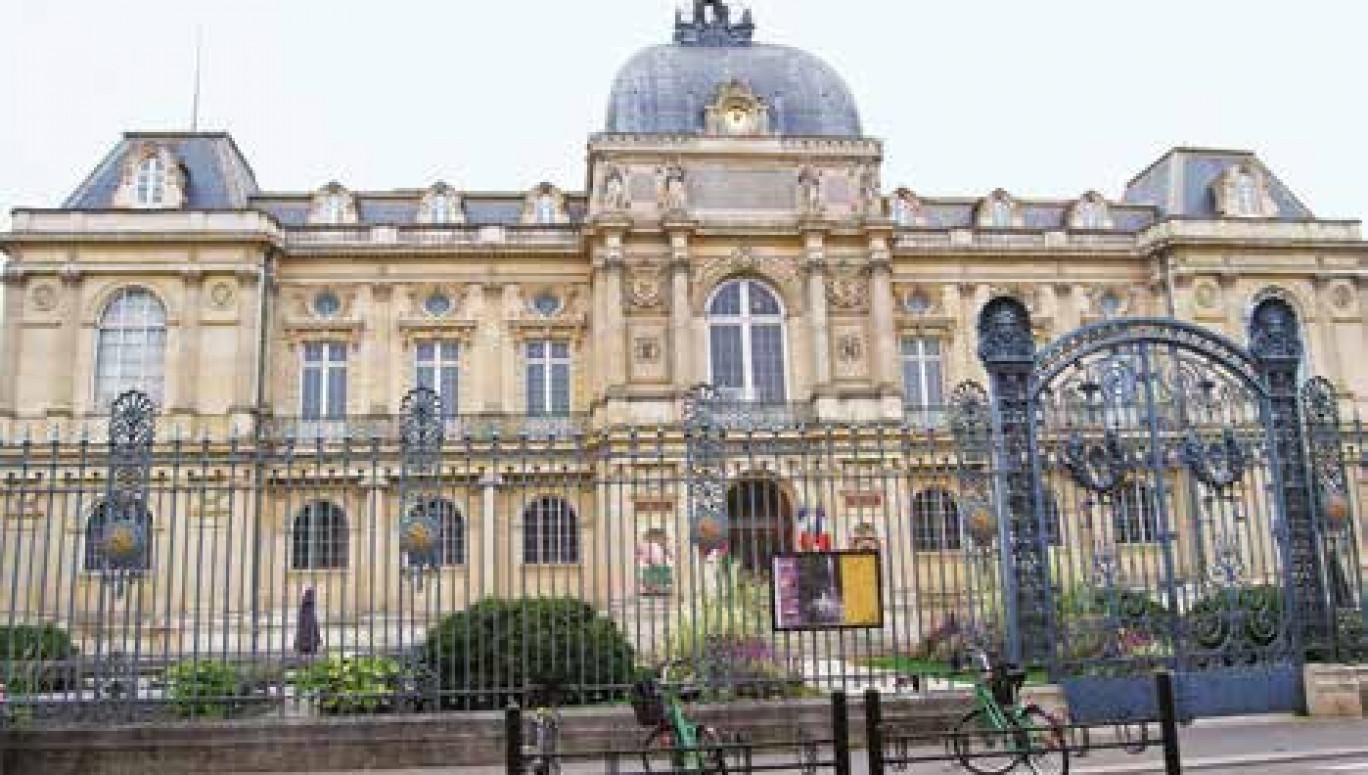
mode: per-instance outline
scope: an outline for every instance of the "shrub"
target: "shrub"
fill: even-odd
[[[1169,608],[1145,593],[1126,589],[1113,590],[1079,587],[1061,596],[1058,609],[1059,621],[1066,638],[1064,645],[1066,659],[1076,662],[1108,657],[1161,656],[1167,648],[1167,639],[1156,634],[1167,633]]]
[[[0,627],[0,660],[6,667],[4,679],[9,691],[15,694],[26,694],[65,691],[75,687],[75,674],[70,665],[61,664],[77,655],[77,651],[67,633],[53,624],[38,625],[17,625]]]
[[[345,657],[334,656],[310,664],[299,672],[295,679],[295,685],[304,694],[315,700],[323,713],[340,715],[355,714],[371,714],[390,711],[396,707],[402,670],[398,661],[386,657],[368,656]]]
[[[1227,651],[1251,648],[1266,648],[1283,636],[1282,605],[1282,593],[1277,587],[1270,585],[1255,585],[1216,591],[1198,601],[1187,614],[1186,621],[1191,638],[1203,649]]]
[[[599,613],[592,605],[574,598],[533,598],[510,600],[490,598],[445,618],[430,634],[421,648],[421,659],[444,695],[444,705],[464,709],[491,709],[522,701],[522,690],[551,682],[562,687],[561,704],[573,705],[618,699],[621,693],[591,693],[576,686],[581,681],[598,686],[617,685],[625,687],[634,678],[634,650],[612,619]]]
[[[244,687],[240,673],[235,665],[223,662],[190,660],[169,667],[165,674],[167,694],[177,715],[185,717],[214,718],[225,718],[236,710]]]

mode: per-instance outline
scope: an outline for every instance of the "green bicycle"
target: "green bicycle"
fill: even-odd
[[[638,723],[651,729],[642,748],[642,762],[646,772],[659,771],[726,774],[727,768],[721,735],[716,729],[691,719],[686,715],[683,704],[685,695],[696,699],[697,691],[670,690],[669,670],[685,663],[672,661],[661,668],[659,682],[652,677],[637,682],[632,689],[631,704]],[[669,759],[668,771],[660,767],[662,759]]]
[[[955,725],[951,741],[954,754],[963,768],[980,775],[1000,775],[1018,770],[1043,775],[1067,775],[1069,768],[1069,752],[1063,729],[1045,710],[1033,704],[1021,705],[1019,695],[1027,672],[1014,665],[994,662],[986,652],[976,649],[973,655],[981,670],[981,676],[974,686],[974,708]]]

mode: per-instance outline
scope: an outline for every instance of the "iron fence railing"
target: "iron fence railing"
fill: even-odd
[[[938,423],[816,423],[801,405],[738,411],[720,403],[708,429],[717,433],[716,460],[702,459],[694,425],[591,432],[583,416],[537,426],[541,418],[461,417],[440,422],[440,437],[408,416],[347,419],[337,437],[304,433],[295,420],[274,418],[259,445],[252,435],[176,436],[156,417],[115,439],[0,441],[0,671],[12,711],[35,723],[88,720],[498,707],[547,674],[561,675],[587,703],[621,697],[641,666],[684,658],[699,684],[719,696],[784,696],[824,690],[898,686],[912,676],[923,692],[962,690],[946,660],[964,642],[1000,639],[1003,625],[1002,522],[995,516],[991,488],[1000,471],[990,443],[990,416],[956,404],[934,412]],[[823,550],[870,550],[878,553],[878,621],[857,629],[775,630],[771,583],[774,556]],[[1362,530],[1368,472],[1362,424],[1341,421],[1329,459],[1347,470],[1345,517],[1326,512],[1341,592],[1332,644],[1315,658],[1364,659]],[[1153,580],[1160,546],[1116,544],[1120,507],[1086,508],[1065,498],[1044,556],[1064,581],[1086,582],[1108,547],[1135,594],[1162,602]],[[697,533],[700,465],[717,474],[725,540],[711,546]],[[1180,537],[1172,542],[1176,579],[1202,582],[1199,545]],[[1094,606],[1061,602],[1062,638],[1093,634]],[[1067,474],[1061,461],[1049,460],[1046,486]],[[1188,616],[1203,602],[1195,597],[1164,615]],[[1188,502],[1178,489],[1166,496],[1175,509]],[[1243,530],[1267,526],[1253,511]],[[1156,665],[1176,658],[1156,646]]]

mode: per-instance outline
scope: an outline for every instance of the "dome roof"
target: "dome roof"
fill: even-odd
[[[706,107],[713,103],[722,87],[735,79],[744,83],[769,106],[772,127],[778,134],[792,136],[861,137],[863,131],[853,96],[842,78],[828,64],[812,54],[790,47],[752,43],[749,13],[741,24],[731,25],[724,2],[698,2],[694,22],[676,21],[676,43],[647,48],[633,56],[617,75],[608,107],[606,132],[636,134],[696,134],[704,132]],[[716,6],[719,15],[710,19],[703,12],[706,5]]]

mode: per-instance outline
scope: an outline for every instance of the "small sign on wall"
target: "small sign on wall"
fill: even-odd
[[[871,552],[810,552],[806,553],[775,555],[772,561],[772,601],[774,630],[779,631],[796,631],[882,628],[883,620],[881,577],[878,554]]]

